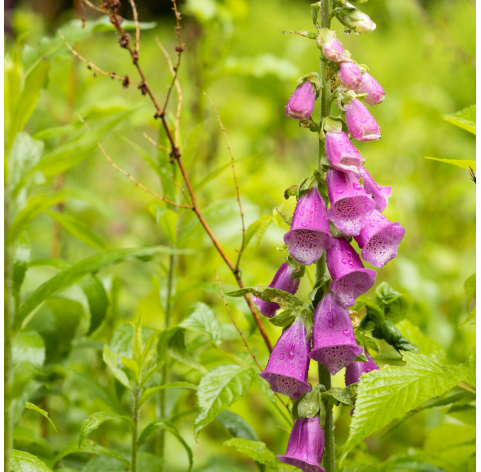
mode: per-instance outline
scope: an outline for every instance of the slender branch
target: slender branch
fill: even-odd
[[[91,8],[102,13],[105,13],[105,11],[101,8],[94,5],[88,0],[83,0],[83,2]]]
[[[204,91],[204,94],[208,99],[216,115],[218,122],[223,133],[226,144],[230,154],[232,171],[236,190],[236,194],[239,208],[240,215],[242,228],[242,240],[241,247],[238,253],[237,261],[235,267],[236,272],[239,270],[240,260],[245,246],[245,242],[246,230],[245,225],[244,214],[240,198],[240,192],[235,170],[235,161],[228,137],[224,126],[221,120],[220,116],[213,103],[210,97]]]
[[[140,26],[138,20],[138,15],[136,5],[134,0],[130,0],[131,7],[133,12],[133,18],[135,23],[136,29],[136,33],[135,50],[137,57],[139,57],[140,37]]]
[[[63,35],[61,30],[57,30],[59,35],[62,39],[67,47],[73,55],[83,62],[87,64],[89,68],[93,69],[99,73],[106,76],[125,82],[126,80],[126,76],[119,76],[114,73],[110,73],[105,71],[101,69],[93,63],[86,59],[82,56],[71,46]],[[129,83],[140,84],[140,82],[131,80],[129,78]]]
[[[170,152],[170,150],[166,147],[160,144],[154,140],[145,132],[144,131],[143,135],[150,143],[163,150],[167,152]]]

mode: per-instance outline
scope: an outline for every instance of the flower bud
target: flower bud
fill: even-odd
[[[341,232],[351,236],[358,235],[364,226],[369,216],[374,210],[375,204],[373,200],[365,191],[353,173],[349,172],[343,172],[332,168],[327,171],[326,179],[328,194],[331,205],[327,213],[328,217]]]
[[[375,209],[382,213],[386,207],[388,203],[388,199],[392,194],[392,187],[388,186],[381,186],[377,184],[364,167],[360,170],[360,178],[363,178],[363,185],[364,189],[368,194],[372,194],[375,204]]]
[[[362,76],[362,81],[359,92],[362,93],[368,93],[364,100],[368,105],[372,106],[380,104],[385,98],[385,93],[383,87],[369,74],[366,71]]]
[[[334,375],[349,364],[362,353],[362,349],[357,345],[349,313],[347,310],[341,307],[334,302],[334,294],[329,291],[324,296],[322,300],[317,306],[314,314],[313,337],[313,346],[308,358],[323,364]]]
[[[351,6],[352,7],[345,7],[341,8],[336,15],[341,23],[345,25],[348,28],[358,33],[364,34],[369,33],[375,30],[376,24],[372,21],[368,15],[355,8]]]
[[[287,263],[283,263],[269,286],[270,287],[285,291],[294,295],[297,291],[300,283],[300,278],[292,278],[291,276],[295,271],[295,269],[291,269]],[[261,314],[269,318],[273,317],[278,309],[280,308],[277,303],[267,302],[253,296],[252,301],[254,302]]]
[[[361,86],[363,76],[361,74],[357,66],[352,62],[341,62],[339,69],[337,72],[337,77],[340,83],[345,87],[351,90],[358,90]]]
[[[314,107],[316,96],[316,89],[314,85],[311,81],[307,80],[298,86],[287,103],[285,110],[286,116],[300,120],[306,120],[310,118],[314,109]]]
[[[275,392],[285,395],[291,398],[296,399],[305,393],[311,391],[312,387],[307,382],[309,363],[308,355],[311,348],[311,341],[306,339],[306,330],[301,320],[297,319],[279,338],[271,354],[267,365],[264,371],[259,375],[270,384],[271,389]]]
[[[340,62],[346,59],[347,54],[342,45],[336,38],[335,32],[326,28],[322,28],[320,31],[316,41],[319,49],[321,49],[325,59],[334,62]]]
[[[359,246],[362,250],[361,255],[364,260],[369,262],[379,268],[383,267],[386,263],[396,257],[397,253],[397,249],[405,234],[405,229],[397,222],[392,223],[388,220],[378,210],[373,210],[360,234],[354,237]]]
[[[324,431],[320,426],[319,418],[317,415],[311,418],[298,418],[295,422],[290,434],[286,453],[283,455],[277,455],[280,461],[286,464],[291,465],[307,472],[325,472],[325,469],[320,464],[324,450]]]
[[[345,115],[347,125],[349,132],[353,137],[355,139],[361,141],[368,141],[380,139],[381,135],[380,127],[365,105],[356,99],[353,99],[344,105]]]
[[[362,167],[363,160],[361,155],[357,149],[353,145],[346,134],[342,131],[339,133],[331,132],[327,132],[325,144],[326,156],[331,166],[336,169],[341,171],[359,173]]]
[[[371,269],[365,269],[359,256],[348,242],[343,238],[334,238],[334,244],[327,252],[326,262],[330,274],[333,280],[330,285],[330,289],[335,293],[334,302],[343,308],[347,309],[356,303],[356,298],[369,290],[375,283],[376,272]]]
[[[284,242],[289,248],[289,254],[297,261],[306,265],[310,265],[318,260],[326,250],[332,243],[332,238],[329,231],[329,226],[327,214],[326,205],[316,186],[314,186],[300,198],[296,206],[290,231],[284,237]]]

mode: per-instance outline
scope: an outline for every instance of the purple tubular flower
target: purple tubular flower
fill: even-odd
[[[383,87],[369,74],[366,71],[362,76],[362,81],[360,89],[360,93],[368,93],[364,100],[368,105],[373,106],[380,104],[385,98],[385,93]]]
[[[338,71],[337,72],[337,77],[340,83],[345,87],[351,90],[358,90],[361,86],[362,80],[362,76],[357,66],[352,62],[342,62]]]
[[[308,80],[295,89],[285,108],[285,115],[298,120],[306,120],[311,117],[314,107],[316,96],[316,90],[314,85]]]
[[[333,168],[346,172],[350,172],[359,173],[362,166],[362,158],[358,150],[353,145],[346,134],[343,132],[339,133],[327,132],[325,144],[326,154],[328,160]]]
[[[397,253],[397,249],[405,234],[405,229],[397,222],[392,223],[388,220],[378,211],[374,210],[359,235],[353,237],[362,250],[361,255],[364,260],[369,262],[379,268],[383,267],[386,263],[396,257]]]
[[[368,217],[374,209],[375,205],[374,201],[365,191],[353,173],[349,172],[343,172],[332,168],[327,171],[326,179],[328,194],[331,206],[327,212],[328,217],[340,231],[347,235],[358,235],[364,226]]]
[[[345,51],[341,43],[335,38],[334,38],[329,41],[324,42],[322,45],[322,51],[326,59],[333,62],[341,62],[345,57]]]
[[[380,127],[365,105],[363,105],[358,99],[353,99],[344,105],[346,122],[349,132],[353,137],[355,139],[361,141],[368,141],[380,139],[381,135]]]
[[[320,427],[319,418],[317,415],[311,418],[298,418],[294,424],[290,434],[286,453],[283,455],[277,455],[280,461],[284,463],[298,468],[305,472],[325,472],[325,470],[320,464],[324,450],[324,430]]]
[[[371,269],[365,269],[359,256],[348,242],[343,238],[334,238],[334,244],[327,252],[326,262],[330,274],[333,280],[330,285],[330,289],[335,293],[334,302],[346,309],[355,304],[357,297],[366,292],[373,286],[375,282],[376,272]]]
[[[383,187],[376,184],[374,180],[370,175],[365,168],[362,168],[360,172],[360,178],[363,178],[363,183],[364,189],[368,194],[372,194],[375,204],[375,209],[382,213],[386,207],[388,203],[388,199],[392,194],[392,187],[388,186]]]
[[[364,351],[367,358],[369,362],[353,362],[347,366],[345,373],[345,381],[346,387],[354,383],[358,383],[363,373],[367,373],[375,370],[379,370],[379,368],[375,362],[368,353],[367,351]]]
[[[271,354],[267,365],[264,371],[259,375],[270,384],[272,391],[283,394],[291,398],[296,399],[305,393],[309,392],[312,388],[307,382],[309,363],[308,355],[311,348],[311,341],[306,339],[306,329],[301,321],[296,320],[287,330],[282,333]]]
[[[317,188],[314,186],[300,198],[297,204],[293,217],[291,229],[284,237],[284,241],[289,247],[289,253],[294,259],[303,264],[310,265],[319,259],[332,243],[332,238],[329,231],[329,226],[327,214],[326,205]]]
[[[357,344],[355,340],[353,328],[348,311],[335,303],[333,292],[328,292],[317,306],[314,315],[313,342],[313,347],[309,357],[314,360],[326,366],[333,376],[343,368],[352,363],[354,359],[362,353],[362,349]]]
[[[294,272],[287,263],[283,263],[277,272],[269,287],[279,289],[290,293],[294,295],[297,291],[300,283],[300,278],[293,279],[291,276]],[[280,307],[277,303],[267,302],[253,296],[253,301],[262,315],[270,318],[274,316],[276,312]]]

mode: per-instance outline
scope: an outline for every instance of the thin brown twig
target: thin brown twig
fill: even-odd
[[[173,173],[171,173],[171,178],[174,184],[177,188],[183,195],[186,201],[190,204],[190,202],[184,190],[185,189],[182,189],[181,185],[177,182]],[[192,206],[191,204],[190,206]]]
[[[144,131],[143,135],[150,143],[167,152],[170,152],[168,148],[160,144],[154,140],[145,132]]]
[[[137,57],[139,57],[140,37],[140,27],[138,19],[138,14],[135,2],[134,0],[130,0],[131,7],[133,12],[133,17],[136,28],[136,33],[135,50],[137,54]]]
[[[105,11],[101,8],[94,5],[88,0],[83,0],[83,2],[91,8],[102,13],[105,13]]]
[[[235,184],[237,200],[239,208],[240,215],[242,228],[242,240],[241,247],[238,253],[237,261],[235,266],[235,270],[238,271],[239,270],[240,260],[245,246],[245,242],[246,230],[245,225],[244,214],[241,202],[240,195],[240,191],[235,170],[235,161],[229,140],[227,134],[226,129],[223,124],[221,120],[220,116],[211,99],[204,91],[204,94],[208,99],[216,115],[218,122],[223,133],[224,138],[231,157],[231,164],[234,182]]]
[[[97,66],[93,63],[86,59],[82,56],[71,46],[63,35],[60,29],[58,33],[71,53],[80,60],[88,65],[92,69],[103,75],[110,77],[114,79],[120,80],[123,82],[125,81],[125,77],[119,76],[114,73],[111,73],[104,71]],[[130,82],[136,84],[140,84],[137,81],[129,80]]]

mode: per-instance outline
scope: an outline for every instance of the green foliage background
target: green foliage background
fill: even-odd
[[[396,259],[378,273],[377,283],[384,281],[415,300],[407,319],[447,351],[446,363],[465,363],[475,340],[474,325],[456,329],[467,316],[464,282],[475,271],[475,188],[466,170],[423,158],[475,159],[475,136],[443,120],[442,116],[475,103],[475,8],[471,1],[372,0],[361,7],[378,25],[372,35],[343,35],[342,26],[333,21],[338,37],[358,62],[368,64],[371,74],[385,87],[386,101],[371,110],[383,132],[381,141],[359,144],[360,151],[369,158],[368,170],[380,184],[394,187],[385,216],[400,223],[407,229]],[[248,225],[279,207],[291,215],[295,202],[282,198],[285,189],[300,182],[315,166],[317,139],[284,116],[284,107],[299,76],[320,69],[315,42],[293,35],[282,35],[283,30],[312,30],[308,2],[280,0],[189,0],[179,6],[184,16],[182,34],[185,50],[179,77],[184,98],[180,134],[191,180],[200,186],[206,176],[225,165],[198,192],[199,204],[231,259],[235,258],[241,235],[228,152],[215,116],[203,92],[208,92],[223,119],[237,163],[236,170]],[[132,334],[124,324],[141,316],[144,328],[164,328],[168,255],[156,255],[150,263],[131,259],[97,273],[110,296],[110,309],[100,328],[88,337],[88,308],[80,287],[74,285],[40,308],[27,327],[47,335],[47,365],[78,370],[105,387],[115,385],[101,357],[104,343],[125,347],[121,338]],[[64,48],[53,55],[46,88],[25,130],[34,137],[43,130],[73,123],[84,133],[76,114],[90,121],[130,111],[102,142],[114,162],[159,194],[163,192],[158,177],[142,158],[140,148],[156,159],[156,151],[141,134],[163,135],[147,97],[142,97],[134,84],[124,90],[119,82],[92,73]],[[77,191],[75,198],[66,198],[64,212],[79,220],[101,237],[92,248],[63,229],[58,255],[73,264],[104,250],[173,244],[171,238],[156,220],[156,206],[167,208],[116,172],[97,149],[90,156],[65,172],[65,189]],[[184,211],[179,217],[177,247],[196,251],[178,257],[172,323],[181,323],[193,303],[201,301],[212,307],[224,330],[222,349],[248,359],[246,350],[235,332],[215,287],[217,272],[226,291],[234,288],[234,279],[193,216]],[[51,373],[27,400],[48,411],[56,431],[35,411],[25,410],[19,425],[43,436],[55,452],[78,438],[82,421],[106,406],[87,385]],[[437,435],[446,427],[442,441],[464,425],[473,425],[472,419],[430,409],[415,415],[384,437],[387,427],[370,436],[355,452],[357,464],[383,462],[412,448],[424,451],[424,458],[436,457]],[[176,426],[193,451],[196,471],[254,471],[253,462],[222,443],[231,437],[218,421],[208,425],[194,442],[193,412],[177,419]],[[250,424],[258,437],[276,454],[284,453],[287,442],[286,424],[256,382],[231,408]],[[158,18],[141,17],[141,21],[157,21],[157,27],[141,32],[141,64],[156,95],[163,96],[172,77],[155,40],[156,36],[174,56],[173,16],[169,14]],[[252,240],[241,265],[245,285],[267,285],[285,256],[279,250],[285,230],[276,218],[258,245]],[[23,69],[27,71],[46,49],[41,39],[67,27],[72,11],[50,23],[23,4],[15,10],[11,21],[17,38],[24,38]],[[90,34],[78,44],[78,51],[101,68],[137,79],[128,55],[119,48],[112,32]],[[202,346],[202,338],[189,330],[187,349],[201,366],[194,368],[173,360],[169,381],[187,381],[197,385],[206,371],[226,362],[215,348]],[[27,226],[32,260],[52,258],[55,225],[51,215],[43,212]],[[128,452],[130,431],[126,423],[108,421],[88,436],[102,446]],[[169,389],[166,394],[169,413],[189,412],[197,407],[193,390]],[[22,291],[23,300],[58,271],[51,266],[38,265],[28,269]],[[175,437],[167,435],[166,470],[175,472],[188,469],[187,455]],[[80,319],[71,346],[62,345],[62,334],[45,327],[57,314]],[[66,457],[61,464],[69,470],[107,470],[102,455],[88,461],[85,454]],[[335,407],[337,449],[347,440],[350,422],[349,407]],[[231,305],[236,320],[247,336],[254,327],[241,302]],[[269,356],[257,331],[247,338],[264,366]],[[141,429],[156,418],[156,403],[150,399],[142,409]],[[15,446],[51,460],[40,441],[23,446],[20,440]],[[50,194],[54,189],[54,179],[50,177],[30,195]],[[64,144],[64,137],[45,138],[45,154]],[[130,405],[125,389],[118,383],[114,386],[122,405]],[[282,330],[264,321],[270,339],[275,341]],[[298,297],[305,299],[310,289],[307,276],[302,281]],[[454,470],[449,458],[432,470]],[[7,40],[7,56],[17,47],[10,36]],[[344,386],[342,372],[334,378],[334,386]],[[168,112],[173,116],[176,101],[172,99]],[[151,440],[145,448],[152,453],[156,445]],[[382,470],[419,470],[388,467]],[[315,384],[318,373],[309,373]]]

